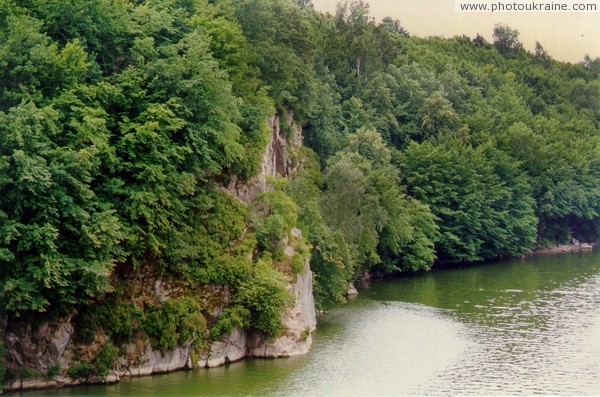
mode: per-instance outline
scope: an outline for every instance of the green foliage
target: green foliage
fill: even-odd
[[[310,263],[313,274],[313,284],[316,306],[321,309],[343,302],[348,283],[352,280],[358,266],[356,252],[347,244],[339,233],[332,231],[325,221],[320,203],[321,197],[320,187],[323,183],[323,177],[320,171],[318,160],[310,151],[305,150],[302,158],[303,167],[286,188],[286,192],[298,203],[298,213],[300,226],[311,247],[310,254]]]
[[[435,145],[430,143],[412,144],[407,150],[402,168],[410,191],[420,200],[428,204],[439,221],[440,235],[436,242],[436,249],[441,260],[445,262],[473,261],[492,258],[505,255],[518,255],[529,251],[535,239],[536,220],[533,209],[533,203],[525,178],[507,156],[500,156],[502,162],[492,162],[486,157],[485,148],[475,149],[455,140],[447,140]],[[510,188],[503,184],[511,178]]]
[[[428,195],[417,193],[421,187],[428,190],[428,180],[438,178],[437,170],[425,166],[409,170],[420,174],[416,180],[409,183],[409,194],[426,203],[436,216],[412,231],[428,231],[425,241],[437,241],[436,249],[440,251],[441,243],[464,245],[465,251],[452,260],[472,260],[507,255],[517,255],[531,249],[537,224],[538,240],[568,240],[572,235],[593,239],[597,236],[595,190],[591,182],[595,177],[595,161],[587,156],[595,152],[598,129],[593,120],[597,115],[597,75],[590,74],[595,64],[589,57],[580,66],[554,62],[539,44],[534,55],[526,53],[518,39],[518,32],[506,26],[496,25],[493,47],[479,38],[456,37],[450,40],[409,38],[398,29],[387,29],[389,36],[379,36],[379,41],[366,38],[376,29],[364,3],[356,2],[340,5],[337,15],[321,25],[327,33],[323,48],[328,70],[319,75],[327,85],[329,108],[340,106],[347,111],[336,116],[351,134],[363,127],[374,127],[385,140],[404,152],[411,141],[428,142],[435,147],[452,138],[481,152],[482,158],[469,166],[492,179],[478,183],[491,191],[486,199],[458,188],[454,192],[455,206],[464,206],[464,211],[454,212]],[[389,247],[397,247],[398,238],[410,236],[411,230],[397,225],[406,232],[388,240],[385,230],[380,232],[378,251],[384,268],[405,267],[406,251],[399,255],[388,254]],[[361,44],[369,42],[370,58],[375,61],[382,51],[379,45],[389,39],[397,55],[385,67],[377,66],[372,74],[358,65],[365,59]],[[331,156],[324,148],[331,145],[327,138],[310,129],[308,143],[320,153]],[[367,190],[363,180],[355,179],[350,192],[365,199]],[[345,172],[339,176],[350,177],[351,166],[342,162],[326,172]],[[447,175],[440,178],[449,186],[465,182],[464,175],[446,181]],[[410,149],[400,157],[416,164],[414,149]],[[331,215],[337,200],[328,200],[326,214]],[[406,212],[399,218],[408,226],[410,217]],[[449,260],[443,248],[439,253],[441,261]],[[369,78],[369,84],[363,84],[355,75]],[[436,223],[442,230],[441,240],[436,237]],[[448,231],[448,222],[454,222],[458,229]],[[494,147],[502,149],[510,158],[494,151]],[[578,145],[580,139],[586,140],[587,148]],[[579,147],[577,154],[568,150],[571,146]],[[358,167],[354,166],[365,175],[365,167]],[[413,178],[402,174],[403,181]],[[575,159],[567,165],[566,158]]]
[[[285,279],[281,273],[277,272],[267,260],[261,259],[254,266],[252,273],[238,283],[234,299],[234,303],[246,309],[250,314],[249,326],[261,332],[268,338],[273,338],[278,336],[283,330],[281,319],[284,310],[291,302],[291,297],[287,291]]]
[[[77,342],[89,344],[94,341],[98,330],[102,329],[104,333],[111,337],[112,341],[118,344],[130,342],[135,334],[142,332],[149,337],[153,347],[163,350],[169,350],[188,342],[198,346],[203,341],[206,328],[206,321],[201,312],[201,306],[192,297],[183,297],[167,301],[158,306],[147,305],[144,309],[137,307],[134,303],[126,301],[121,297],[114,295],[98,304],[84,308],[74,319],[76,332],[74,337]],[[96,360],[92,363],[97,372],[104,372],[104,368],[110,368],[109,359],[117,352],[111,343],[104,346],[107,350],[98,356]]]
[[[160,1],[144,4],[124,0],[116,2],[97,0],[89,2],[53,3],[31,0],[18,7],[11,2],[0,3],[2,32],[0,43],[1,84],[0,135],[0,194],[1,262],[15,265],[2,265],[0,294],[3,308],[15,316],[28,311],[62,313],[100,298],[111,289],[109,277],[115,266],[132,271],[139,263],[151,263],[184,275],[196,274],[200,258],[190,250],[190,237],[203,232],[194,215],[213,202],[216,181],[226,181],[236,173],[248,179],[256,171],[268,134],[264,120],[273,109],[258,71],[250,66],[250,45],[236,22],[220,14],[220,8],[204,2],[192,3]],[[227,48],[230,39],[237,44]]]
[[[391,212],[392,218],[382,233],[380,240],[379,250],[382,261],[382,268],[384,272],[412,272],[431,269],[437,257],[434,244],[439,237],[439,227],[436,223],[437,219],[428,206],[412,198],[399,196],[388,196],[395,191],[391,190],[386,197],[392,205],[391,209],[398,212]]]
[[[256,215],[253,220],[256,237],[259,243],[259,247],[276,255],[280,247],[282,240],[287,237],[290,230],[297,225],[298,217],[297,213],[298,209],[297,205],[291,197],[283,191],[286,184],[284,180],[277,179],[273,179],[269,182],[273,185],[274,190],[266,192],[260,195],[255,204],[255,209]]]
[[[173,269],[184,275],[189,274],[195,279],[205,284],[215,283],[222,284],[232,283],[245,275],[251,263],[247,256],[255,249],[257,243],[253,234],[247,232],[248,212],[247,208],[222,191],[209,190],[197,206],[197,211],[189,214],[188,221],[192,226],[189,230],[177,231],[180,237],[174,247],[173,262],[177,265]]]
[[[362,1],[349,1],[338,3],[337,11],[335,16],[340,35],[350,45],[342,49],[343,54],[337,56],[344,56],[351,67],[352,74],[359,78],[367,80],[376,72],[381,69],[385,62],[394,57],[388,52],[395,50],[392,48],[386,48],[385,44],[389,44],[389,30],[375,24],[373,18],[369,16],[369,5]]]
[[[60,370],[60,366],[57,364],[48,368],[46,375],[46,376],[48,379],[52,379],[59,374]]]
[[[302,340],[307,341],[311,334],[310,328],[307,327],[306,329],[302,331],[301,336],[300,336]]]
[[[79,342],[91,344],[95,339],[97,330],[100,328],[116,343],[130,342],[137,328],[143,321],[145,314],[143,310],[137,307],[133,303],[124,301],[118,295],[113,294],[97,304],[83,307],[78,314],[74,317],[75,331],[74,339]]]
[[[226,335],[231,334],[236,329],[242,329],[248,327],[251,320],[250,315],[250,311],[244,307],[240,306],[232,306],[224,309],[219,315],[215,323],[210,330],[211,336],[214,340],[220,340]]]
[[[349,281],[354,279],[356,273],[358,268],[357,253],[344,239],[340,234],[333,231],[325,225],[313,225],[310,236],[310,241],[313,246],[311,253],[311,268],[314,274],[314,281],[313,285],[316,305],[319,309],[325,309],[339,303],[345,302],[345,294],[348,288]]]
[[[323,199],[325,218],[329,225],[340,233],[348,244],[352,244],[359,255],[358,259],[364,268],[383,264],[385,271],[430,269],[434,259],[433,241],[437,236],[437,228],[428,208],[408,198],[399,184],[399,176],[397,170],[391,165],[392,153],[375,131],[363,129],[349,137],[349,144],[346,150],[331,158],[325,175],[327,186]]]
[[[29,8],[37,18],[44,21],[46,33],[60,43],[69,40],[80,40],[85,46],[87,53],[95,55],[96,67],[106,74],[113,72],[117,69],[126,61],[128,53],[128,46],[133,38],[135,27],[131,20],[130,5],[128,1],[116,1],[94,0],[90,1],[78,0],[65,3],[34,0],[29,2]]]
[[[278,214],[272,214],[264,218],[257,217],[254,222],[257,239],[261,247],[273,253],[277,251],[278,246],[286,233],[283,217]]]
[[[299,252],[286,263],[295,274],[303,267],[302,257],[310,255],[317,304],[321,308],[343,301],[347,285],[365,271],[381,273],[426,270],[436,262],[472,261],[526,253],[536,244],[600,238],[600,161],[599,136],[600,88],[598,60],[587,57],[579,64],[555,62],[538,42],[534,55],[523,50],[517,31],[501,24],[495,27],[493,45],[479,37],[411,38],[396,20],[375,21],[364,1],[341,2],[335,15],[318,14],[304,1],[281,0],[147,1],[118,0],[24,1],[0,0],[0,310],[10,317],[38,314],[53,316],[76,312],[77,340],[91,343],[100,327],[116,344],[131,340],[137,331],[146,331],[155,347],[165,350],[186,342],[201,343],[206,326],[198,303],[187,297],[140,309],[113,288],[142,269],[185,281],[194,289],[206,284],[227,285],[233,292],[232,305],[215,322],[213,337],[218,339],[236,327],[252,327],[272,337],[281,332],[280,315],[287,302],[284,279],[276,269],[286,261],[282,244],[294,226],[303,229],[303,241],[293,241]],[[224,193],[223,186],[241,186],[257,173],[271,132],[265,120],[276,113],[281,116],[284,135],[289,135],[288,116],[304,129],[306,142],[315,152],[302,149],[290,156],[301,171],[288,183],[271,179],[269,190],[249,206]],[[71,371],[78,376],[89,376],[95,364],[82,364]]]
[[[83,378],[87,378],[94,375],[94,368],[89,363],[85,362],[81,362],[74,365],[67,369],[67,373],[71,378],[76,379]]]
[[[317,38],[315,15],[307,8],[303,8],[291,1],[283,0],[244,0],[233,2],[236,17],[251,45],[252,60],[251,65],[259,70],[261,79],[270,87],[270,95],[279,110],[293,109],[298,120],[304,120],[311,114],[318,94],[318,87],[313,67],[305,67],[315,62]]]
[[[24,103],[5,113],[0,113],[0,187],[0,227],[3,237],[0,242],[2,286],[0,290],[4,309],[16,314],[28,311],[46,312],[52,304],[55,310],[65,310],[74,304],[85,303],[111,290],[108,280],[122,235],[115,212],[102,204],[90,187],[90,183],[97,171],[93,159],[100,153],[96,145],[84,144],[78,149],[59,146],[60,116],[52,107],[38,108],[32,103]]]
[[[20,377],[24,379],[29,379],[36,378],[40,377],[40,373],[35,369],[23,366],[19,369]]]
[[[499,52],[505,55],[513,55],[519,51],[520,51],[524,48],[518,39],[519,35],[519,31],[511,28],[506,25],[497,24],[494,29],[493,33],[494,43]]]
[[[88,378],[91,376],[96,376],[103,377],[107,376],[115,364],[118,357],[118,350],[111,342],[103,345],[101,349],[96,354],[91,364],[85,361],[75,364],[67,369],[67,373],[72,379]],[[56,366],[49,369],[47,377],[51,377],[58,373],[59,368]],[[51,376],[51,370],[55,374]]]
[[[383,225],[385,214],[379,205],[376,193],[370,190],[368,175],[371,171],[371,164],[357,153],[340,153],[330,159],[325,176],[327,188],[322,199],[325,219],[328,225],[342,234],[347,242],[355,246],[359,255],[359,262],[366,262],[367,266],[377,264],[379,260],[376,250],[378,240],[377,236]]]
[[[300,274],[304,272],[305,268],[305,262],[304,257],[301,253],[295,252],[291,259],[291,263],[292,273],[295,274]]]
[[[118,357],[118,350],[112,343],[108,343],[103,345],[99,352],[96,355],[92,363],[94,375],[102,377],[108,375],[110,369],[112,369]]]
[[[142,329],[150,338],[153,347],[164,351],[173,349],[182,344],[189,342],[196,346],[204,340],[204,334],[206,330],[206,321],[201,313],[201,306],[192,298],[185,297],[167,301],[162,304],[158,307],[150,308],[147,312],[142,325]]]

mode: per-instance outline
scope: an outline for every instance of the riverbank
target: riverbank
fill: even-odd
[[[0,394],[31,390],[50,389],[81,385],[109,384],[118,383],[122,378],[146,376],[173,372],[188,369],[208,368],[222,365],[249,357],[261,357],[260,354],[252,354],[244,347],[246,343],[242,343],[238,349],[241,354],[233,355],[229,348],[236,343],[218,343],[211,348],[212,356],[210,360],[206,357],[203,365],[189,365],[189,354],[182,355],[181,359],[174,363],[172,357],[159,356],[151,363],[146,363],[145,367],[146,371],[141,370],[135,371],[113,371],[106,377],[91,376],[86,378],[75,379],[62,375],[58,375],[51,378],[43,377],[38,378],[18,379],[5,385],[4,390],[0,390]],[[577,243],[566,245],[561,245],[532,251],[523,257],[528,257],[579,252],[588,252],[599,246],[600,242],[590,243]],[[296,292],[297,297],[296,301],[298,308],[302,308],[302,297],[309,295],[308,291],[302,293]],[[354,288],[349,288],[349,296],[355,296],[359,293]],[[307,335],[310,339],[308,344],[301,354],[306,354],[309,350],[312,339]],[[299,279],[298,285],[310,284],[307,279],[303,284]],[[281,354],[272,356],[288,356],[296,354]],[[166,365],[157,365],[157,360]],[[316,324],[312,324],[314,329]],[[270,357],[264,355],[262,357]]]
[[[402,279],[372,280],[371,286],[348,304],[339,306],[320,317],[313,348],[309,355],[282,360],[244,360],[233,365],[205,370],[179,371],[164,375],[122,379],[118,384],[89,386],[69,390],[57,389],[21,394],[32,397],[59,397],[67,395],[120,396],[124,397],[178,395],[242,396],[365,395],[600,395],[597,374],[600,356],[595,354],[600,323],[598,289],[600,285],[600,252],[596,250],[589,254],[544,255],[525,259],[512,259],[454,270],[429,272]]]
[[[312,334],[316,327],[316,314],[312,282],[313,276],[308,259],[304,261],[304,271],[296,275],[296,279],[287,286],[291,300],[281,319],[284,332],[276,339],[266,339],[260,334],[250,329],[236,329],[220,340],[212,341],[207,349],[197,352],[193,351],[189,342],[170,350],[160,351],[140,339],[121,345],[119,354],[112,366],[114,370],[102,377],[87,373],[73,378],[69,370],[80,365],[75,358],[82,347],[73,341],[74,326],[71,322],[71,318],[35,326],[28,324],[22,327],[13,327],[6,337],[6,346],[14,361],[21,364],[20,376],[9,377],[4,388],[0,387],[0,394],[27,390],[50,389],[69,386],[118,383],[122,378],[137,377],[168,373],[188,369],[213,368],[246,358],[272,358],[289,357],[308,354],[312,345]],[[51,376],[51,368],[57,368],[56,372]],[[13,366],[12,371],[18,370],[19,366]],[[290,256],[296,252],[289,249]],[[296,235],[300,235],[300,230],[295,230]]]
[[[600,246],[600,242],[588,243],[582,243],[575,240],[575,242],[571,244],[567,244],[554,246],[545,248],[536,249],[529,253],[523,256],[527,257],[539,255],[548,255],[565,253],[576,252],[585,252],[592,251],[596,247]]]

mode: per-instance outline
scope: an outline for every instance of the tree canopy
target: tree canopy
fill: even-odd
[[[521,255],[540,246],[600,238],[600,60],[587,57],[579,64],[558,62],[539,43],[531,54],[519,43],[519,32],[504,25],[495,26],[493,44],[480,37],[412,38],[396,19],[374,20],[363,1],[340,2],[335,15],[316,13],[310,1],[274,0],[70,0],[0,0],[0,311],[12,317],[40,314],[51,316],[78,312],[81,318],[96,318],[90,303],[112,304],[131,315],[109,321],[118,329],[144,328],[142,318],[198,319],[202,329],[176,329],[196,340],[206,325],[219,335],[235,326],[251,327],[271,337],[281,332],[279,317],[288,303],[284,276],[302,261],[285,259],[282,241],[291,241],[290,228],[301,227],[305,238],[294,242],[311,261],[319,307],[343,301],[348,284],[369,273],[384,274],[424,270],[439,265]],[[257,174],[270,134],[266,119],[276,114],[302,128],[306,146],[291,154],[299,171],[286,182],[270,181],[268,190],[253,203],[240,203],[223,190],[233,179],[247,181]],[[126,286],[139,274],[161,275],[185,286],[183,296],[171,306],[130,304]],[[195,292],[218,284],[232,293],[220,318],[193,297]],[[149,337],[162,347],[176,343],[160,337],[172,324],[145,327]],[[194,312],[201,311],[205,324]]]

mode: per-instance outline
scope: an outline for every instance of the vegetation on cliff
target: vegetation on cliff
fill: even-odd
[[[366,272],[384,273],[425,270],[435,264],[482,260],[528,253],[533,247],[576,239],[596,240],[600,233],[600,60],[587,58],[577,65],[554,61],[539,43],[531,54],[520,46],[517,31],[498,25],[492,44],[479,37],[413,38],[394,20],[373,21],[364,2],[342,2],[335,16],[316,13],[306,0],[120,0],[24,1],[0,0],[0,311],[11,319],[79,313],[81,340],[93,338],[99,328],[117,344],[141,332],[158,348],[169,349],[185,340],[201,343],[205,337],[219,337],[235,327],[253,328],[273,338],[281,331],[280,316],[287,304],[284,280],[300,268],[301,258],[286,259],[281,244],[295,225],[304,230],[303,253],[311,257],[317,303],[321,308],[343,300],[348,284]],[[235,177],[244,180],[256,175],[270,133],[264,121],[273,114],[293,114],[295,123],[304,127],[306,147],[294,154],[300,171],[287,183],[271,180],[271,189],[252,204],[241,204],[220,189]],[[135,298],[143,275],[167,279],[177,293],[170,302]],[[213,301],[204,293],[208,285],[215,287],[228,308],[215,318]],[[103,309],[111,313],[106,323],[97,321]]]

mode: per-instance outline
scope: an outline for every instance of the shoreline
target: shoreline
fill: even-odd
[[[44,377],[25,379],[17,379],[10,383],[6,384],[0,390],[0,394],[10,395],[14,393],[48,389],[53,389],[67,387],[75,387],[84,385],[103,384],[107,385],[119,383],[122,378],[130,378],[150,376],[185,370],[195,370],[200,368],[198,367],[190,368],[186,366],[179,368],[174,368],[171,370],[148,373],[149,374],[133,374],[126,371],[111,371],[106,377],[91,376],[87,378],[75,379],[63,375],[59,375],[49,379]],[[590,252],[600,246],[600,242],[583,243],[559,245],[541,249],[535,249],[521,257],[524,258],[542,255],[555,255],[567,253],[586,252]],[[252,357],[250,354],[228,362],[240,361]]]
[[[566,253],[583,252],[588,252],[593,251],[596,247],[600,246],[600,242],[595,242],[591,243],[580,243],[559,245],[546,248],[535,249],[529,253],[522,256],[524,257],[528,257],[540,255],[550,255]]]

